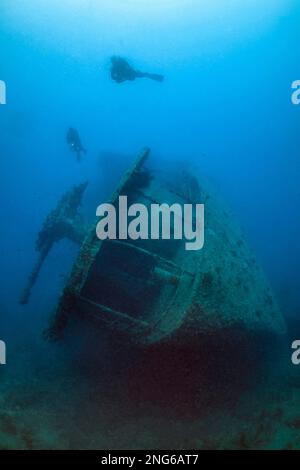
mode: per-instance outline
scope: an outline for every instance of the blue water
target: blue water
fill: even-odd
[[[44,219],[64,192],[73,185],[88,179],[90,183],[82,209],[87,219],[92,221],[96,207],[110,193],[123,170],[131,163],[141,148],[148,144],[156,161],[185,160],[196,164],[218,189],[237,217],[269,280],[286,318],[296,317],[299,311],[300,253],[299,243],[300,177],[299,141],[300,108],[291,104],[291,83],[299,78],[299,32],[300,8],[298,0],[242,1],[214,0],[210,2],[191,0],[118,0],[18,1],[2,0],[0,8],[1,62],[0,77],[7,84],[7,104],[0,107],[1,255],[1,323],[0,336],[9,346],[9,361],[3,374],[25,387],[34,387],[33,377],[58,355],[60,367],[65,357],[67,370],[74,359],[62,345],[49,346],[40,338],[76,256],[77,247],[66,241],[57,245],[47,260],[28,306],[18,306],[18,297],[35,259],[34,243]],[[138,69],[165,74],[164,84],[142,80],[118,85],[109,76],[109,57],[114,54],[124,56]],[[65,135],[70,125],[77,128],[88,153],[79,164],[65,143]],[[79,438],[75,445],[84,445]]]

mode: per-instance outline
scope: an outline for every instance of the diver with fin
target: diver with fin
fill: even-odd
[[[75,152],[77,156],[77,161],[81,161],[81,152],[86,153],[86,150],[82,145],[78,132],[75,128],[70,127],[67,133],[66,138],[68,144],[71,151]]]
[[[124,58],[116,56],[111,56],[111,78],[118,83],[121,83],[127,81],[133,81],[137,78],[148,78],[155,81],[162,82],[164,81],[164,76],[159,74],[155,74],[144,72],[139,71],[134,69]]]

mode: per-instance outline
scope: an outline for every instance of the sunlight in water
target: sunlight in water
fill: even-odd
[[[218,43],[223,52],[232,45],[257,37],[278,23],[281,16],[287,13],[290,7],[297,0],[91,0],[39,0],[29,0],[25,2],[21,0],[1,0],[1,28],[32,37],[39,47],[50,47],[81,58],[87,57],[87,52],[98,54],[102,51],[115,50],[138,55],[138,49],[143,48],[143,54],[154,55],[157,50],[165,50],[166,56],[173,57],[173,48],[175,39],[177,44],[177,57],[180,57],[180,47],[185,57],[188,52],[195,54],[193,47],[200,45],[202,51],[209,51],[210,46]]]
[[[63,14],[72,15],[82,13],[92,12],[96,15],[106,11],[115,12],[119,17],[125,12],[140,16],[152,14],[157,15],[174,15],[180,22],[180,14],[190,12],[205,15],[232,15],[241,16],[264,13],[268,16],[276,15],[293,4],[296,0],[186,0],[65,0],[62,2],[59,0],[41,0],[39,3],[34,0],[28,0],[26,3],[21,0],[16,0],[12,2],[9,0],[1,0],[3,11],[7,10],[17,16],[26,16],[39,12],[44,16],[48,14]]]

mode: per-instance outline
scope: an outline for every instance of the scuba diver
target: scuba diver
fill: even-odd
[[[164,76],[162,75],[143,72],[133,69],[125,59],[117,56],[111,56],[111,78],[118,83],[121,83],[125,81],[133,81],[137,78],[148,78],[160,82],[164,81]]]
[[[86,153],[86,149],[82,146],[80,138],[77,130],[71,127],[70,127],[67,133],[66,138],[66,139],[71,151],[75,152],[77,156],[77,161],[81,161],[81,152]]]

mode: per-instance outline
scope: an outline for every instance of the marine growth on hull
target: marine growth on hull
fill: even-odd
[[[200,347],[204,340],[213,336],[225,338],[232,330],[238,333],[230,336],[251,343],[253,336],[257,339],[272,335],[278,336],[286,331],[283,319],[267,282],[233,217],[213,193],[207,190],[206,184],[193,174],[176,166],[168,172],[151,167],[150,149],[145,149],[138,156],[135,162],[123,176],[109,202],[116,205],[119,196],[127,196],[128,204],[139,203],[149,208],[153,204],[204,204],[205,222],[205,239],[203,249],[186,251],[186,240],[172,239],[145,239],[117,239],[100,241],[96,234],[96,222],[87,230],[69,280],[59,302],[55,316],[48,335],[53,338],[62,336],[70,318],[75,316],[100,328],[111,329],[114,335],[141,347],[148,347],[154,344],[179,344],[194,348]],[[171,224],[171,234],[175,228]]]

